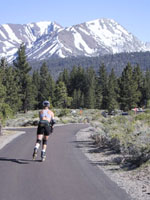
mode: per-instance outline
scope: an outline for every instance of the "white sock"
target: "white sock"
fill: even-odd
[[[39,143],[36,143],[35,148],[39,149],[40,145]]]

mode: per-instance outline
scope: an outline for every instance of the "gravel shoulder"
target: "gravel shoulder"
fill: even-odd
[[[117,183],[119,187],[123,188],[132,198],[134,200],[149,200],[150,198],[150,163],[148,166],[148,164],[137,169],[133,170],[123,170],[120,166],[120,165],[115,164],[117,163],[117,159],[119,159],[120,155],[113,152],[107,149],[101,149],[97,147],[94,144],[94,142],[91,137],[92,133],[92,127],[90,127],[79,131],[76,136],[76,140],[77,140],[79,146],[83,152],[88,158],[91,162],[91,164],[95,165],[99,168],[103,170],[106,175],[112,180]],[[115,160],[116,162],[113,161]]]
[[[25,132],[23,131],[11,130],[5,129],[4,128],[3,133],[0,137],[0,149],[1,149],[6,145],[12,141],[14,139],[19,136],[23,134],[25,134]]]

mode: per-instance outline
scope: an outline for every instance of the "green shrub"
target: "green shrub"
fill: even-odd
[[[149,108],[150,108],[150,100],[148,100],[147,103],[146,107]]]
[[[0,104],[0,116],[1,122],[4,126],[6,119],[14,117],[13,116],[13,112],[11,108],[8,104],[4,103]]]
[[[64,125],[65,124],[69,123],[68,120],[64,119],[61,119],[61,121]]]
[[[148,123],[146,124],[150,125],[150,114],[144,113],[140,113],[142,114],[138,114],[135,118],[135,121],[140,121],[144,124]]]
[[[70,110],[68,109],[61,109],[61,110],[58,116],[59,117],[67,116],[70,112]]]
[[[37,114],[36,112],[33,116],[33,118],[38,118],[39,116],[38,112]]]
[[[114,150],[115,152],[120,153],[123,155],[123,165],[128,164],[125,166],[134,167],[138,167],[149,160],[150,160],[150,133],[149,135],[150,127],[149,129],[150,123],[150,114],[148,109],[147,112],[137,113],[136,116],[134,112],[133,114],[126,116],[113,116],[106,118],[100,118],[92,121],[91,125],[93,125],[95,129],[95,133],[97,133],[99,138],[100,138],[98,143],[94,143],[98,145],[103,148],[107,147]]]
[[[116,116],[115,118],[114,116],[114,121],[119,124],[125,124],[127,120],[128,119],[124,116]]]
[[[148,116],[150,119],[150,115],[149,115],[145,113],[140,113],[142,114],[137,114],[134,119],[137,120],[141,120],[139,121],[144,120],[144,121],[147,120]]]
[[[146,109],[144,113],[150,114],[150,109]]]

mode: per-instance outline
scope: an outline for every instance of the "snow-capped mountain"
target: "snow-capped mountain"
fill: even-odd
[[[0,26],[0,57],[7,57],[8,61],[13,59],[21,43],[24,42],[27,48],[26,52],[29,59],[44,59],[53,56],[63,57],[61,58],[72,56],[97,56],[107,54],[111,54],[125,52],[131,52],[146,51],[150,50],[150,45],[142,42],[115,21],[111,19],[99,19],[95,20],[76,25],[70,27],[64,28],[55,22],[44,22],[32,23],[23,25],[17,24],[4,24]]]
[[[45,22],[47,21],[43,22],[33,23],[21,25],[22,24],[6,24],[0,25],[0,57],[5,57],[9,60],[8,61],[13,59],[21,43],[25,43],[27,47],[27,49],[31,49],[29,48],[33,47],[34,42],[44,35],[50,34],[50,33],[62,28],[60,25],[54,22]]]

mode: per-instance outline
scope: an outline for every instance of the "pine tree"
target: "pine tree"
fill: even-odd
[[[69,73],[67,69],[66,68],[63,70],[64,71],[60,73],[57,81],[60,82],[60,81],[64,82],[67,88],[68,88],[69,84]]]
[[[7,118],[12,115],[12,110],[10,106],[6,103],[6,86],[3,85],[3,83],[4,79],[2,78],[7,77],[4,75],[6,75],[2,68],[0,68],[0,120],[1,118],[0,123],[0,125],[2,125],[1,123],[3,120],[3,119]]]
[[[124,69],[121,76],[119,82],[120,94],[120,103],[121,109],[125,110],[126,111],[131,109],[137,106],[137,104],[139,101],[140,94],[138,90],[138,86],[137,81],[133,80],[133,72],[132,67],[129,62],[126,67]]]
[[[96,100],[95,95],[96,81],[96,77],[94,69],[91,67],[87,69],[86,76],[87,80],[86,87],[87,89],[85,99],[85,107],[90,109],[94,109]]]
[[[3,83],[5,86],[6,82],[5,84],[6,80],[7,74],[6,71],[7,67],[8,69],[8,64],[6,59],[5,58],[1,58],[0,65],[0,71],[2,79],[2,85]]]
[[[25,112],[27,112],[28,108],[28,104],[27,101],[28,103],[28,98],[30,98],[27,94],[29,93],[27,92],[29,84],[28,85],[29,77],[29,73],[31,69],[31,68],[28,63],[27,60],[25,52],[25,45],[23,44],[21,44],[19,49],[18,50],[18,54],[16,60],[14,62],[14,66],[15,66],[18,78],[18,84],[20,87],[20,94],[17,95],[21,96],[22,106],[22,110]]]
[[[0,65],[0,67],[5,69],[9,66],[8,65],[6,58],[1,58]]]
[[[55,94],[55,98],[54,105],[59,108],[65,108],[70,106],[71,104],[72,99],[73,98],[69,97],[68,98],[67,89],[65,85],[63,81],[62,83],[61,81],[56,84]]]
[[[78,107],[78,101],[77,90],[76,89],[73,91],[72,100],[73,98],[71,106],[73,109],[77,109]]]
[[[5,91],[6,90],[4,86],[4,78],[6,75],[4,68],[2,64],[2,60],[1,58],[0,67],[0,102],[4,99]]]
[[[144,77],[143,88],[142,94],[144,95],[142,95],[143,99],[143,103],[146,107],[150,107],[150,70],[147,70]]]
[[[82,93],[86,94],[85,93],[87,89],[87,85],[86,76],[84,69],[81,67],[73,67],[72,71],[70,73],[69,85],[68,90],[69,96],[72,96],[73,94],[74,89],[78,90],[80,89]]]
[[[107,102],[108,98],[107,94],[108,90],[107,92],[108,86],[108,78],[106,68],[104,64],[102,64],[99,69],[98,75],[99,73],[98,80],[98,84],[99,92],[101,92],[101,94],[99,96],[103,95],[102,96],[102,103],[101,107],[102,109],[106,109],[107,107]]]
[[[51,99],[52,103],[53,102],[54,96],[55,84],[54,80],[53,80],[51,75],[45,62],[44,62],[41,67],[40,70],[40,84],[39,89],[38,100],[40,103],[47,99],[47,100],[50,99]]]
[[[6,94],[6,88],[3,84],[2,81],[3,83],[3,71],[2,73],[0,69],[0,104],[4,103],[5,102]]]
[[[84,95],[79,88],[78,90],[75,89],[73,93],[72,100],[72,102],[71,107],[75,109],[79,109],[81,106],[83,109],[84,105]]]
[[[10,106],[14,113],[15,113],[20,109],[21,105],[21,97],[20,99],[18,95],[19,93],[18,81],[17,83],[16,79],[16,73],[14,69],[11,66],[7,68],[6,69],[5,71],[7,75],[6,78],[5,83],[6,91],[6,95],[5,102]]]
[[[83,108],[85,107],[84,101],[85,103],[85,98],[84,93],[81,93],[80,103],[80,107]]]
[[[76,88],[77,90],[76,83],[77,69],[77,68],[78,67],[74,66],[70,73],[69,79],[69,83],[68,94],[71,96],[73,96],[73,93]]]
[[[32,84],[33,84],[35,88],[34,92],[35,98],[35,109],[38,109],[39,107],[39,102],[40,104],[38,96],[39,95],[40,83],[40,75],[38,71],[39,70],[37,70],[33,72],[32,77]]]
[[[107,108],[109,113],[111,113],[113,111],[117,108],[118,108],[117,95],[117,80],[114,73],[114,72],[113,68],[109,76],[108,83],[108,95]]]
[[[102,89],[100,85],[99,86],[98,81],[96,78],[96,82],[95,95],[95,108],[97,109],[101,109],[102,107],[102,100],[103,98],[102,93]]]
[[[141,70],[139,65],[138,65],[134,67],[133,72],[133,80],[137,82],[138,87],[137,91],[138,89],[139,95],[139,102],[137,102],[138,106],[142,107],[140,106],[144,103],[143,100],[142,96],[143,88],[144,79],[143,74]]]

